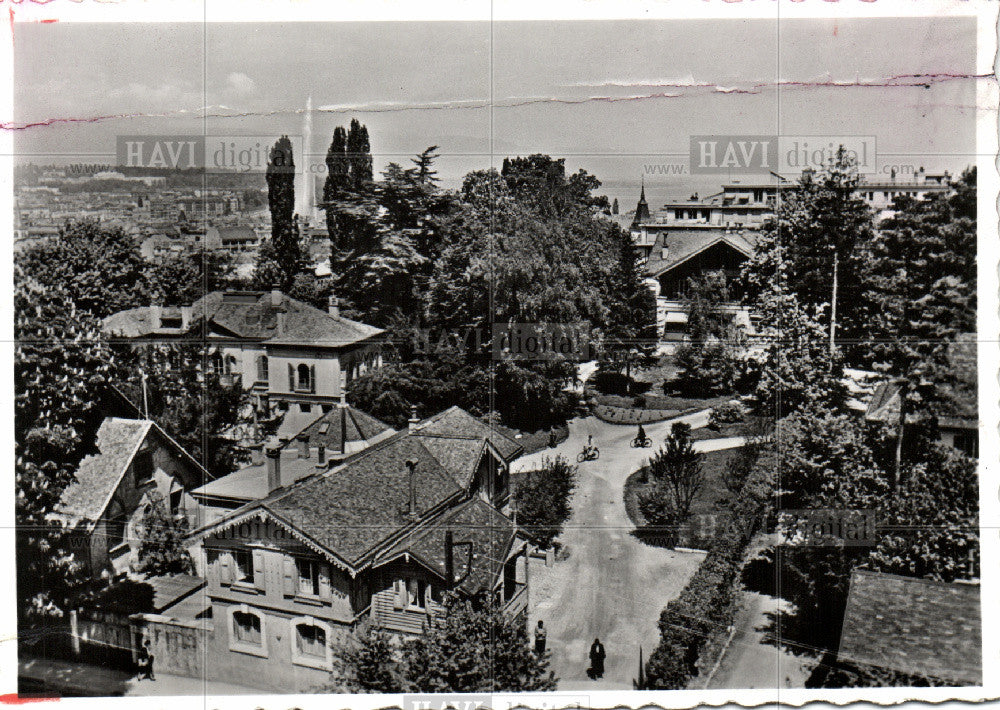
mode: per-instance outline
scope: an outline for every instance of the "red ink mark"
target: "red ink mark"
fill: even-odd
[[[48,19],[44,19],[38,20],[38,22],[47,24],[50,23],[55,23],[59,21],[57,18],[50,18]]]
[[[45,697],[40,696],[28,697],[22,697],[15,693],[0,695],[0,703],[11,705],[19,705],[29,703],[56,701],[60,700],[59,696]]]

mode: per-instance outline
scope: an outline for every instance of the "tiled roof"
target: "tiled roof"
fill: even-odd
[[[288,442],[281,447],[281,476],[286,486],[322,470],[316,467],[318,445],[324,445],[327,458],[354,454],[375,443],[393,435],[395,431],[387,425],[368,414],[352,407],[334,407],[331,411],[323,414],[289,436]],[[194,490],[193,495],[202,498],[222,498],[235,501],[249,501],[262,499],[269,494],[266,464],[246,466],[228,475]],[[309,437],[310,459],[299,458],[299,438],[302,434]],[[341,440],[344,430],[347,434],[347,446],[342,448]]]
[[[81,462],[74,481],[64,490],[57,508],[59,513],[72,518],[93,522],[98,520],[153,423],[153,421],[112,418],[106,418],[99,427],[96,442],[98,453],[86,456]]]
[[[406,552],[417,557],[443,577],[446,573],[445,550],[445,531],[452,531],[454,544],[453,566],[456,579],[465,578],[458,588],[469,593],[491,588],[503,569],[503,564],[517,531],[515,524],[492,506],[477,497],[452,509],[403,538],[377,558],[376,564],[388,562]],[[469,565],[470,552],[468,543],[471,543],[471,570]]]
[[[484,439],[469,439],[448,437],[426,436],[418,436],[419,440],[434,456],[455,478],[457,483],[463,488],[468,488],[472,482],[485,446]]]
[[[700,229],[658,230],[646,266],[646,272],[651,276],[658,276],[694,255],[718,243],[724,243],[745,256],[749,256],[753,251],[756,234],[751,230],[737,232],[721,227],[717,229],[705,228]],[[662,259],[662,250],[665,242],[668,248],[667,259]]]
[[[978,584],[946,583],[855,569],[852,574],[838,655],[841,662],[875,666],[915,675],[927,676],[961,684],[981,684],[981,611],[980,588]]]
[[[266,463],[257,465],[248,465],[232,473],[194,489],[191,494],[199,499],[214,498],[235,501],[251,501],[263,499],[269,494],[267,467]],[[299,458],[292,447],[285,447],[281,456],[281,476],[286,486],[318,472],[315,458],[305,459]],[[210,505],[211,501],[204,501]]]
[[[431,437],[475,439],[487,439],[505,461],[509,462],[524,452],[519,444],[457,406],[454,406],[418,424],[415,433],[420,436]]]
[[[344,407],[338,406],[325,413],[292,437],[289,446],[296,446],[295,441],[303,435],[309,437],[309,447],[315,448],[322,444],[329,455],[344,451],[352,453],[360,448],[356,445],[365,446],[395,432],[391,427],[365,412],[349,406]]]
[[[230,292],[214,291],[192,303],[192,313],[188,331],[197,333],[202,323],[213,329],[219,329],[232,337],[278,344],[304,344],[343,347],[371,338],[383,332],[381,329],[339,316],[334,316],[315,307],[282,294],[277,307],[273,304],[271,292]],[[126,310],[107,317],[102,324],[106,333],[128,338],[143,337],[165,331],[154,322],[152,309],[147,307]]]
[[[416,437],[402,436],[366,450],[353,459],[320,475],[306,479],[289,488],[281,489],[262,501],[262,505],[280,516],[324,546],[349,561],[356,562],[373,547],[412,522],[408,516],[409,480],[408,460],[416,460],[415,480],[417,511],[422,514],[462,492],[454,478]]]
[[[418,461],[415,471],[417,515],[426,515],[451,499],[459,500],[467,490],[489,438],[503,455],[514,456],[524,450],[517,444],[457,407],[430,418],[412,430],[393,433],[325,471],[306,468],[314,459],[294,459],[295,442],[289,442],[281,459],[283,480],[295,480],[270,494],[254,495],[257,499],[204,528],[199,534],[207,533],[213,528],[257,508],[264,508],[279,516],[342,559],[352,564],[360,564],[383,543],[417,522],[408,516],[409,480],[408,460]],[[266,487],[266,467],[261,467],[255,472],[238,472],[196,490],[195,494],[225,495],[245,499]],[[362,430],[378,421],[358,417]],[[296,466],[306,467],[300,477]]]

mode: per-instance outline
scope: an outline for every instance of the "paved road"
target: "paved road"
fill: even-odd
[[[560,538],[570,557],[549,568],[534,560],[531,569],[530,629],[542,618],[548,630],[553,669],[560,680],[560,690],[632,688],[632,679],[636,676],[640,644],[646,657],[658,641],[657,619],[665,603],[678,594],[704,557],[701,553],[671,551],[647,546],[630,535],[633,527],[626,514],[623,499],[624,480],[647,461],[652,449],[633,449],[628,445],[637,432],[635,427],[609,424],[592,417],[570,421],[568,439],[556,448],[539,452],[514,462],[513,471],[537,469],[544,457],[560,454],[573,461],[591,434],[601,451],[601,459],[580,464],[577,486],[572,499],[573,513]],[[593,682],[586,675],[589,645],[599,636],[607,651],[605,679]],[[698,412],[675,420],[643,426],[655,444],[663,440],[674,421],[685,421],[697,427],[707,423],[708,412]],[[715,450],[742,445],[742,438],[696,442],[698,450]]]
[[[756,592],[744,591],[741,596],[740,608],[735,621],[735,632],[731,643],[707,687],[711,689],[776,688],[802,688],[820,659],[818,654],[795,654],[774,642],[775,634],[773,616],[780,610],[788,610],[791,604],[783,600]]]

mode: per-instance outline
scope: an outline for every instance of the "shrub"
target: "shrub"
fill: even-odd
[[[714,539],[705,558],[694,575],[678,597],[667,604],[659,618],[660,642],[651,655],[644,674],[646,689],[682,689],[697,675],[700,657],[710,639],[725,631],[734,619],[737,585],[745,551],[753,536],[763,524],[773,488],[772,479],[775,461],[771,450],[760,456],[731,507],[730,526]]]
[[[577,467],[558,455],[555,459],[543,458],[541,470],[525,472],[516,477],[514,494],[518,512],[518,523],[531,533],[543,547],[549,547],[561,531],[562,526],[571,514],[570,497],[574,487]]]
[[[710,428],[717,430],[728,424],[734,424],[744,421],[745,415],[745,411],[743,407],[740,403],[734,401],[722,404],[713,408],[710,414],[709,423]]]
[[[631,379],[624,374],[619,372],[609,371],[598,371],[592,377],[590,381],[594,389],[603,394],[629,395]]]

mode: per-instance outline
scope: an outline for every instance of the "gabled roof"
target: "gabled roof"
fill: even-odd
[[[721,228],[715,229],[666,230],[658,231],[646,265],[647,274],[656,278],[717,244],[724,244],[746,257],[751,256],[754,246],[752,240],[756,237],[747,232],[736,232]],[[667,259],[661,258],[664,244],[668,247]]]
[[[381,546],[393,544],[395,537],[435,516],[467,495],[472,477],[487,446],[512,456],[522,452],[522,447],[455,406],[409,430],[391,434],[326,471],[317,471],[240,508],[196,532],[200,536],[210,534],[213,529],[226,526],[232,519],[258,511],[268,511],[283,519],[356,569],[366,565]],[[417,519],[409,517],[409,471],[406,461],[417,461],[414,469]]]
[[[56,513],[91,525],[100,519],[138,451],[150,432],[154,432],[197,472],[206,479],[210,477],[207,471],[186,451],[151,420],[109,417],[104,419],[97,432],[96,445],[99,453],[89,455],[82,460],[76,472],[75,479],[63,492]]]
[[[456,405],[416,425],[415,434],[424,437],[435,437],[453,439],[487,440],[497,453],[505,462],[509,462],[523,453],[523,447],[515,441],[470,414]]]
[[[317,345],[332,347],[345,347],[373,337],[383,332],[382,330],[344,317],[332,315],[311,305],[282,294],[277,294],[276,301],[271,292],[230,292],[214,291],[195,301],[191,307],[191,321],[186,332],[162,328],[151,307],[134,308],[111,315],[104,319],[103,328],[106,333],[127,338],[139,338],[157,334],[183,335],[188,334],[199,334],[202,324],[210,331],[220,330],[230,337],[274,344]]]
[[[852,574],[837,660],[848,663],[875,666],[913,675],[927,676],[956,683],[977,685],[981,683],[981,603],[979,583],[947,583],[856,569]]]
[[[469,593],[492,588],[503,569],[503,564],[517,535],[517,526],[497,509],[478,498],[474,498],[451,509],[402,538],[375,559],[374,565],[382,565],[406,553],[416,557],[427,567],[444,579],[446,575],[445,532],[452,531],[454,544],[453,562],[455,579],[462,579],[459,590]]]
[[[308,438],[310,447],[324,446],[328,455],[342,452],[353,453],[361,448],[392,434],[394,430],[386,424],[365,412],[350,406],[338,406],[323,414],[292,437],[288,445],[293,446],[296,440],[304,436]]]

